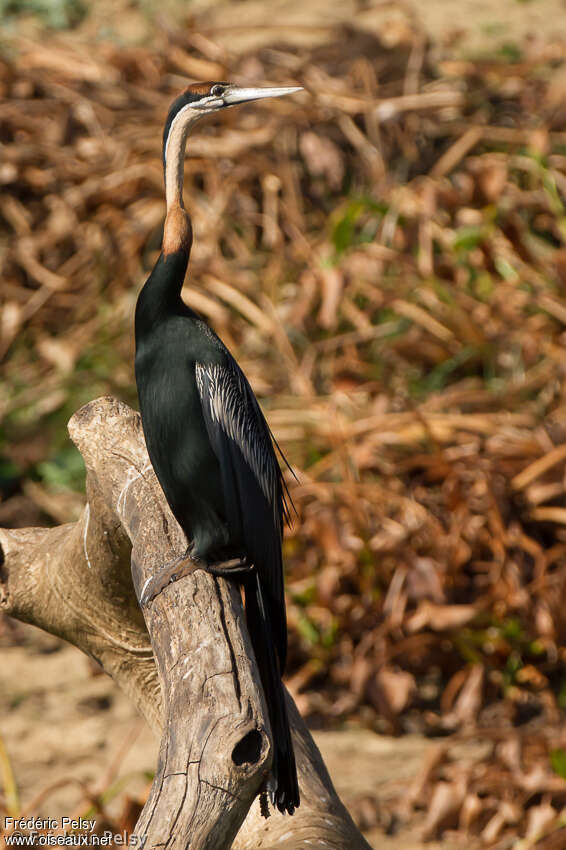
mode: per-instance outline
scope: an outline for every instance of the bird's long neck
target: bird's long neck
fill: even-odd
[[[163,155],[167,213],[165,221],[161,254],[139,296],[136,311],[136,336],[149,332],[163,319],[181,310],[185,312],[189,309],[182,303],[181,292],[188,264],[192,240],[192,231],[190,218],[184,207],[183,198],[184,159],[187,136],[194,121],[188,115],[176,117],[172,122],[164,144]]]
[[[184,163],[186,143],[189,131],[199,117],[180,113],[172,122],[164,144],[163,156],[167,215],[165,221],[163,241],[163,254],[167,255],[181,251],[189,255],[192,242],[192,232],[190,219],[184,208],[183,195]]]

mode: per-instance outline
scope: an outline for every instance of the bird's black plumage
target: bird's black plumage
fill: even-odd
[[[181,203],[178,207],[173,202],[167,244],[138,298],[135,320],[136,348],[135,368],[142,422],[149,455],[168,502],[189,541],[191,557],[205,565],[232,558],[244,558],[255,567],[252,575],[244,580],[247,622],[264,688],[275,746],[272,772],[275,782],[273,797],[279,809],[291,813],[299,804],[299,790],[281,677],[286,661],[287,638],[281,545],[283,522],[287,515],[284,483],[272,442],[270,431],[249,383],[227,348],[205,322],[181,300],[181,290],[189,258],[190,240],[185,227],[191,228]],[[164,136],[164,147],[173,121],[188,101],[178,99],[173,105]]]

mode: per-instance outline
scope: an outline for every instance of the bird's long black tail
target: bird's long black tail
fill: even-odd
[[[246,618],[249,632],[260,674],[268,709],[274,748],[272,767],[275,788],[269,789],[272,803],[282,812],[293,813],[300,803],[296,766],[287,713],[284,690],[280,675],[280,670],[260,580],[258,573],[254,570],[254,575],[245,583],[246,601]]]

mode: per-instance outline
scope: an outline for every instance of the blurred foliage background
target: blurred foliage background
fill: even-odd
[[[170,101],[191,79],[228,79],[246,84],[301,84],[304,94],[227,113],[200,127],[189,143],[184,194],[193,219],[195,241],[184,297],[220,334],[247,373],[298,480],[287,476],[297,515],[285,538],[290,643],[288,684],[311,725],[339,725],[350,720],[393,735],[411,731],[437,736],[478,731],[493,743],[488,756],[471,770],[438,757],[409,802],[417,808],[431,794],[449,795],[428,826],[430,835],[451,819],[490,846],[522,833],[548,850],[564,846],[566,662],[566,396],[564,344],[566,340],[566,69],[561,34],[506,40],[506,31],[488,51],[462,43],[458,20],[440,37],[431,39],[412,6],[360,2],[316,19],[317,3],[279,6],[276,26],[260,3],[188,4],[123,3],[120,18],[80,0],[3,0],[0,51],[0,454],[1,524],[19,526],[70,521],[83,509],[83,462],[66,435],[66,421],[82,403],[108,392],[135,406],[132,318],[137,293],[159,253],[164,207],[160,154],[161,127]]]

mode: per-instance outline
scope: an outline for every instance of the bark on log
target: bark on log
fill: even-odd
[[[267,821],[260,814],[257,793],[271,766],[271,734],[257,668],[244,623],[241,598],[237,585],[199,571],[163,590],[143,617],[138,602],[144,582],[166,562],[185,550],[186,542],[165,501],[149,461],[138,414],[108,396],[85,405],[70,419],[69,432],[84,458],[87,471],[87,503],[80,521],[51,529],[0,530],[0,610],[66,639],[96,659],[133,701],[161,739],[159,765],[151,791],[135,831],[147,835],[146,849],[165,844],[170,848],[255,850],[327,847],[333,850],[365,850],[369,847],[336,794],[321,757],[289,694],[287,699],[297,760],[302,803],[293,818],[273,812]]]

